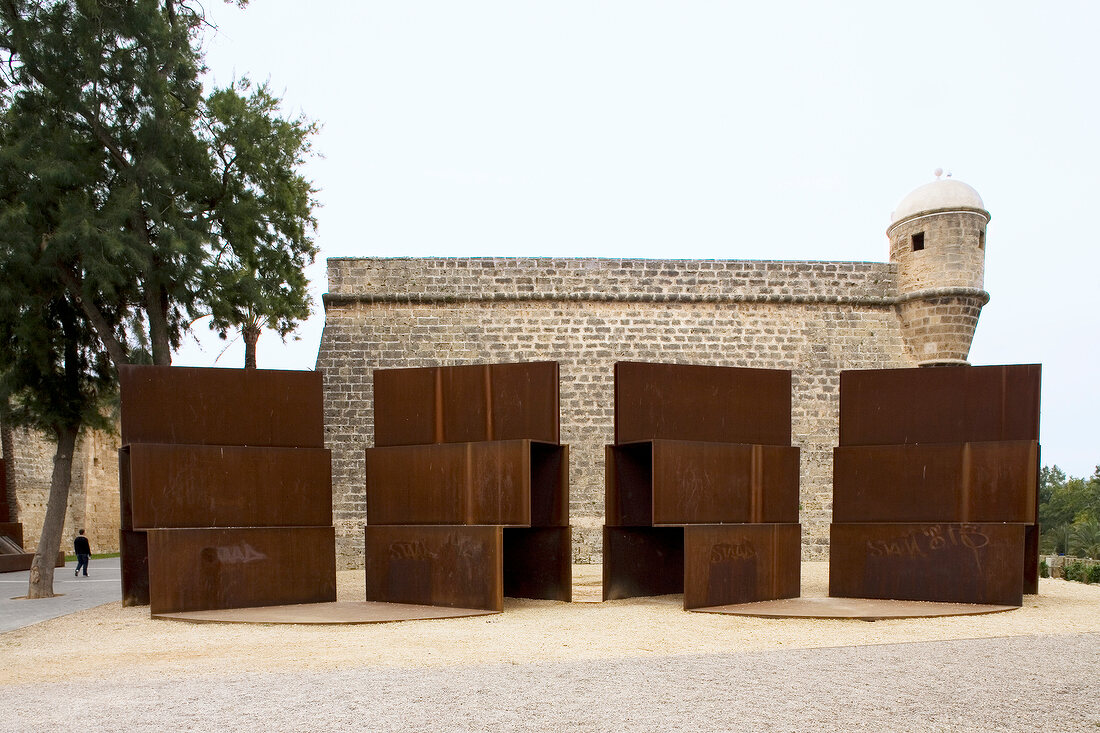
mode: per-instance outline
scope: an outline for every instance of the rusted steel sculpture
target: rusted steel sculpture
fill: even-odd
[[[604,600],[683,592],[686,609],[798,596],[799,591],[800,529],[798,522],[799,449],[791,446],[791,376],[789,371],[706,366],[620,362],[615,365],[615,445],[607,446],[603,582]]]
[[[330,453],[323,446],[321,372],[126,366],[120,368],[122,446],[120,453],[122,587],[124,605],[149,604],[154,613],[335,601],[335,540],[332,522]]]
[[[834,452],[834,485],[830,553],[830,592],[831,596],[1020,605],[1024,593],[1037,593],[1040,365],[972,366],[841,372],[840,445]]]
[[[559,444],[559,372],[555,362],[376,370],[374,374],[375,446],[366,450],[367,525],[365,531],[367,600],[501,610],[504,596],[571,600],[571,536],[568,519],[568,447]]]

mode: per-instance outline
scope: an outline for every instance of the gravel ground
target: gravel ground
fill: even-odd
[[[148,619],[148,608],[122,608],[117,602],[0,635],[0,731],[29,731],[76,727],[107,730],[313,730],[317,729],[426,730],[578,729],[583,730],[1100,730],[1100,587],[1043,579],[1038,596],[1028,596],[1020,610],[984,616],[884,621],[768,620],[682,612],[680,596],[577,604],[508,600],[505,613],[494,617],[343,627],[200,625]],[[803,595],[821,594],[827,582],[825,563],[804,565]],[[340,573],[341,600],[361,599],[361,572]],[[591,570],[583,570],[578,583],[591,587]]]

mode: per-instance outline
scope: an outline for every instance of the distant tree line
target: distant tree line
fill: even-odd
[[[1058,466],[1044,466],[1040,472],[1039,497],[1039,519],[1041,530],[1041,551],[1049,553],[1100,559],[1100,466],[1097,466],[1091,477],[1085,478],[1068,477]]]

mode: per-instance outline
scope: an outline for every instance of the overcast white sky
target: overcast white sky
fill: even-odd
[[[259,340],[260,367],[312,369],[323,324],[326,256],[570,256],[860,260],[887,260],[886,227],[895,204],[941,166],[978,190],[990,211],[985,286],[993,298],[983,311],[970,358],[974,364],[1042,362],[1042,460],[1075,475],[1089,475],[1100,460],[1095,418],[1100,412],[1097,283],[1100,258],[1094,212],[1098,197],[1100,2],[775,2],[761,3],[629,0],[316,2],[255,0],[244,10],[206,0],[208,16],[219,28],[207,41],[211,78],[222,85],[239,75],[269,81],[293,115],[302,112],[325,125],[306,173],[320,190],[319,262],[311,271],[317,313],[285,347],[270,332]],[[175,364],[212,365],[224,346],[215,338],[185,347]],[[239,367],[243,352],[238,340],[216,364]]]

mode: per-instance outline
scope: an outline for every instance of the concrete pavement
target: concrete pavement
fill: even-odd
[[[29,571],[0,573],[0,633],[6,632],[46,620],[112,602],[121,600],[120,562],[117,558],[91,559],[88,577],[74,577],[76,561],[67,562],[65,568],[55,568],[54,593],[61,594],[49,599],[15,600],[28,592]]]

